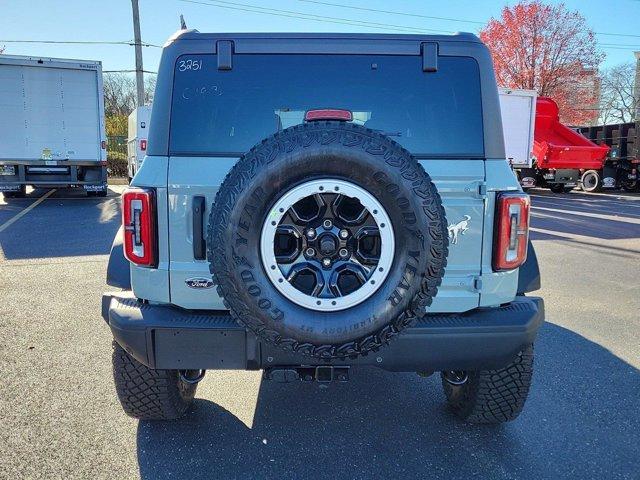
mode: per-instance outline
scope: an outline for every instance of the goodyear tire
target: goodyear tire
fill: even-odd
[[[449,406],[456,415],[469,423],[484,424],[497,424],[514,420],[518,417],[522,410],[529,393],[532,380],[534,358],[533,345],[528,345],[517,355],[513,362],[501,369],[466,372],[455,371],[441,373],[443,389]]]
[[[445,216],[439,195],[428,174],[410,154],[390,138],[358,125],[323,121],[296,126],[278,133],[257,145],[239,160],[221,185],[210,214],[207,246],[211,272],[219,293],[235,318],[266,341],[305,355],[327,359],[353,357],[376,349],[393,339],[430,305],[444,274],[448,242]]]
[[[117,395],[123,409],[127,415],[142,420],[171,420],[179,418],[185,414],[192,403],[197,388],[196,384],[184,382],[177,370],[153,370],[139,362],[131,356],[118,344],[113,341],[112,368]]]

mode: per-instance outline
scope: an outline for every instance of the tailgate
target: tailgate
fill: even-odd
[[[204,218],[204,229],[206,233],[208,217],[218,189],[232,165],[236,162],[236,158],[204,157],[185,157],[171,156],[169,163],[168,196],[170,271],[170,294],[172,304],[191,309],[224,309],[224,305],[213,287],[197,280],[210,280],[209,265],[205,258],[196,258],[198,238],[194,239],[194,206],[203,199],[205,207]],[[433,179],[442,197],[450,232],[449,254],[445,276],[429,312],[461,312],[477,307],[479,303],[478,281],[481,270],[482,247],[485,201],[480,189],[484,184],[485,177],[484,162],[480,160],[422,160],[421,163]]]

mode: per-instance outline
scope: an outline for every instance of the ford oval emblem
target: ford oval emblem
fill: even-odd
[[[213,287],[214,285],[213,281],[210,279],[202,277],[196,277],[192,278],[189,278],[185,280],[186,285],[191,288],[196,289],[208,289]]]

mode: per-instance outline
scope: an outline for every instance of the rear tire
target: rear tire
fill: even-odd
[[[572,191],[574,187],[568,187],[563,184],[553,184],[549,186],[550,190],[554,193],[568,193]]]
[[[599,192],[602,188],[602,181],[601,176],[599,172],[595,170],[588,170],[582,175],[581,180],[581,187],[583,191],[588,192]]]
[[[487,424],[497,424],[513,420],[518,417],[523,408],[528,395],[532,379],[533,369],[533,345],[529,345],[516,357],[512,363],[501,369],[469,372],[449,372],[441,374],[444,391],[450,408],[457,416],[470,423]],[[466,381],[461,375],[466,375]]]
[[[127,415],[142,420],[171,420],[179,418],[185,414],[192,402],[198,385],[184,382],[180,377],[178,370],[153,370],[139,362],[128,354],[121,346],[113,341],[113,372],[116,391],[120,402]]]
[[[632,193],[638,191],[639,182],[636,180],[632,181],[621,182],[621,186],[624,191]]]

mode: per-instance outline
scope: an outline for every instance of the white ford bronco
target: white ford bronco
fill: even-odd
[[[453,412],[470,422],[495,423],[512,420],[521,412],[531,384],[534,338],[544,319],[543,300],[524,295],[539,288],[538,263],[528,238],[529,204],[505,158],[498,93],[489,52],[472,33],[444,36],[334,34],[204,34],[183,29],[163,47],[145,161],[122,198],[123,223],[110,255],[107,284],[120,289],[103,296],[103,315],[114,336],[113,368],[117,394],[126,413],[140,419],[175,419],[185,413],[206,370],[230,369],[263,370],[265,381],[345,381],[365,364],[396,372],[441,373],[444,394]]]

